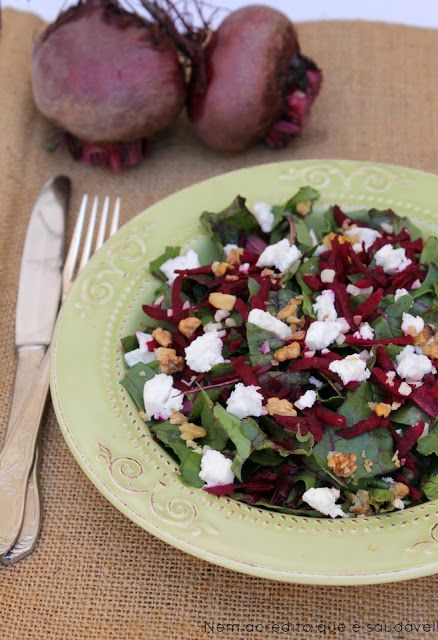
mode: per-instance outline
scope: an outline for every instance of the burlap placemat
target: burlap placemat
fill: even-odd
[[[373,625],[403,621],[426,623],[436,616],[438,576],[401,584],[356,588],[298,586],[271,582],[236,574],[193,558],[162,543],[132,524],[95,491],[67,450],[50,407],[44,421],[41,440],[41,474],[44,522],[37,552],[14,568],[0,570],[0,640],[49,640],[139,639],[199,640],[213,636],[234,639],[258,637],[333,638],[428,637],[432,634],[381,631]],[[380,24],[340,22],[302,24],[299,28],[303,50],[323,65],[326,83],[303,137],[284,151],[273,152],[260,146],[244,154],[231,156],[209,152],[193,137],[185,119],[155,146],[152,156],[140,167],[119,176],[73,163],[62,149],[51,155],[45,150],[50,130],[33,107],[29,79],[30,46],[41,22],[30,16],[6,10],[0,51],[0,411],[0,430],[4,427],[10,404],[15,367],[13,333],[19,262],[30,207],[43,182],[54,173],[64,172],[74,179],[73,213],[83,192],[123,196],[123,221],[165,195],[197,181],[228,170],[275,160],[323,157],[362,159],[396,163],[433,171],[438,169],[436,142],[438,135],[438,32]],[[281,634],[243,624],[290,623]],[[225,631],[213,624],[241,624]],[[345,622],[346,632],[334,629]],[[291,624],[315,626],[294,629]]]

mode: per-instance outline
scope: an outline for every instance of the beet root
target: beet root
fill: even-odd
[[[272,147],[280,147],[286,145],[290,138],[301,133],[305,119],[319,91],[323,74],[312,60],[301,55],[295,30],[289,19],[277,10],[264,6],[248,6],[231,13],[222,23],[213,37],[207,56],[207,87],[198,86],[195,69],[189,101],[189,114],[193,122],[196,133],[209,147],[225,151],[241,151],[262,138]]]
[[[148,140],[161,130],[172,124],[184,106],[186,91],[185,79],[176,48],[171,40],[157,25],[125,11],[113,0],[84,0],[59,16],[58,20],[45,31],[35,45],[32,58],[32,83],[35,102],[40,111],[54,124],[67,132],[67,141],[74,156],[90,164],[106,165],[116,170],[137,164],[145,154]]]

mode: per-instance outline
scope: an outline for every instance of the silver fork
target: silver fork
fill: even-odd
[[[10,479],[10,486],[19,505],[13,512],[11,520],[11,548],[0,559],[1,563],[5,565],[14,564],[32,552],[35,547],[39,535],[41,518],[40,511],[40,499],[37,472],[38,451],[34,448],[49,386],[49,362],[48,349],[36,374],[37,378],[22,407],[17,413],[15,423],[19,418],[23,425],[21,438],[28,442],[33,440],[33,446],[26,446],[26,460],[24,464],[20,461],[21,472],[19,477],[16,475]],[[72,238],[64,265],[62,277],[62,302],[66,298],[76,277],[88,262],[91,256],[102,247],[106,238],[111,237],[117,230],[119,226],[121,203],[120,197],[115,199],[109,230],[107,231],[110,207],[110,197],[105,197],[99,217],[99,198],[95,197],[88,215],[88,195],[83,195]],[[39,415],[40,420],[35,420],[34,415]],[[27,416],[32,419],[27,421]],[[81,246],[82,250],[79,258]]]

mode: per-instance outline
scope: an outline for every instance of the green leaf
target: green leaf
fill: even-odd
[[[296,219],[296,238],[298,242],[302,247],[300,248],[311,248],[313,245],[313,241],[308,228],[304,220],[302,219]]]
[[[201,465],[202,455],[192,450],[191,450],[185,459],[181,462],[180,469],[181,476],[183,481],[190,486],[200,488],[204,486],[204,482],[199,478],[199,474],[201,469]]]
[[[388,304],[388,306],[382,305],[383,310],[380,317],[371,324],[374,330],[376,340],[402,336],[401,326],[403,313],[408,312],[413,302],[413,298],[409,295],[405,295],[395,302]]]
[[[219,250],[223,251],[223,246],[227,244],[239,244],[239,238],[242,232],[250,232],[259,229],[257,221],[246,206],[246,199],[238,195],[227,208],[218,213],[203,212],[200,218],[200,222]]]
[[[394,234],[398,234],[402,232],[404,228],[408,229],[412,239],[414,240],[422,236],[421,230],[408,218],[400,216],[395,213],[390,209],[386,210],[381,210],[373,209],[369,211],[370,218],[380,225],[383,222],[389,223],[393,226]]]
[[[337,226],[334,219],[332,207],[322,212],[320,207],[314,207],[312,211],[305,217],[305,222],[308,228],[313,230],[319,241],[326,235],[336,231]]]
[[[297,432],[294,437],[293,441],[289,444],[288,442],[288,450],[290,454],[297,455],[301,455],[310,456],[312,453],[314,445],[314,440],[313,435],[309,432],[306,434],[301,434],[299,427],[298,426]]]
[[[214,404],[211,398],[206,392],[203,391],[199,394],[204,402],[201,411],[201,421],[202,425],[207,432],[207,434],[203,442],[216,450],[221,451],[224,449],[228,440],[228,435],[221,422],[214,413]]]
[[[433,454],[438,455],[438,420],[429,431],[428,435],[423,437],[418,440],[417,445],[417,451],[421,454],[427,456]]]
[[[376,488],[369,490],[369,500],[370,504],[374,507],[377,513],[381,512],[390,511],[394,510],[394,501],[395,497],[393,492],[387,489]]]
[[[150,425],[150,430],[157,438],[161,442],[172,450],[179,460],[182,463],[188,456],[192,450],[188,449],[184,440],[181,440],[179,426],[177,425],[172,425],[169,421],[157,423]]]
[[[366,418],[372,413],[368,403],[373,401],[372,387],[369,383],[365,381],[354,391],[347,392],[346,400],[338,410],[338,412],[346,418],[347,426],[349,427]]]
[[[312,203],[319,199],[320,195],[319,191],[310,186],[305,186],[300,188],[298,192],[291,198],[287,202],[284,207],[285,211],[297,214],[297,210],[296,209],[297,205],[304,202],[308,202]]]
[[[138,364],[131,367],[126,371],[125,376],[120,382],[120,383],[130,395],[136,405],[138,410],[143,411],[145,410],[143,396],[143,390],[145,382],[151,378],[155,377],[156,373],[152,368],[147,365],[139,362]]]
[[[427,422],[430,419],[425,412],[424,412],[418,407],[415,404],[408,402],[396,411],[391,412],[391,421],[398,424],[407,425],[414,425],[419,421],[423,421]],[[437,447],[438,445],[438,438],[437,440]],[[423,440],[422,438],[420,442]],[[438,437],[438,431],[437,434]]]
[[[260,289],[260,285],[256,280],[252,278],[248,278],[248,288],[250,296],[250,299],[257,295]]]
[[[160,279],[166,281],[166,277],[160,269],[161,265],[168,260],[176,257],[180,255],[180,247],[166,247],[164,252],[154,260],[149,263],[149,270],[151,274]]]
[[[420,256],[420,263],[425,264],[437,263],[438,259],[438,238],[433,236],[428,238],[424,246]]]
[[[246,323],[246,334],[251,363],[253,366],[265,364],[273,358],[272,352],[283,346],[283,341],[277,337],[271,332],[269,332],[251,323]],[[270,346],[270,353],[265,354],[260,351],[261,345],[266,341],[268,341]]]
[[[411,292],[412,298],[417,299],[423,297],[425,294],[430,293],[437,294],[435,289],[438,284],[438,264],[434,263],[429,264],[429,265],[426,277],[419,288]]]
[[[307,384],[310,376],[310,371],[291,371],[287,370],[285,371],[275,370],[273,371],[269,371],[259,376],[260,383],[269,389],[270,383],[274,383],[272,390],[278,389],[278,383],[284,387],[288,388],[290,393],[292,393],[296,387],[297,392],[303,385]]]
[[[304,281],[303,276],[307,274],[315,275],[319,273],[319,259],[317,256],[313,256],[306,262],[302,262],[296,274],[296,279],[300,287],[303,297],[302,310],[305,315],[309,315],[313,318],[315,318],[315,314],[312,307],[314,293],[313,292]]]
[[[275,315],[288,304],[289,301],[294,298],[298,294],[288,288],[281,288],[276,291],[271,291],[269,294],[269,299],[267,309],[268,312]]]
[[[189,417],[189,421],[194,422],[201,418],[201,413],[203,408],[205,404],[205,396],[207,396],[210,401],[216,401],[222,391],[222,388],[210,389],[206,391],[199,392],[189,395],[192,402],[192,408]]]
[[[423,490],[426,496],[429,500],[434,500],[438,499],[438,473],[435,473],[429,477],[429,478],[422,487]]]
[[[341,452],[345,454],[355,453],[358,467],[352,478],[353,484],[362,478],[370,478],[395,470],[395,465],[392,459],[394,454],[393,445],[393,441],[390,433],[385,429],[378,429],[348,440],[336,434],[335,429],[327,429],[322,439],[313,449],[314,458],[321,468],[328,473],[332,473],[327,464],[327,456],[332,451]],[[369,473],[364,467],[365,460],[371,460],[373,464]]]
[[[138,348],[138,341],[136,336],[135,334],[133,335],[125,336],[120,340],[123,353],[127,353]]]

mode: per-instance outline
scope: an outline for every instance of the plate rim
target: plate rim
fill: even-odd
[[[170,545],[203,560],[228,569],[262,578],[279,581],[319,585],[360,585],[384,583],[424,577],[438,572],[438,562],[426,562],[419,565],[399,570],[392,570],[360,574],[356,573],[326,574],[282,571],[236,560],[190,544],[164,528],[157,527],[154,523],[148,522],[111,490],[83,454],[70,429],[62,409],[62,401],[58,393],[57,376],[57,346],[63,319],[69,308],[67,299],[59,314],[54,333],[51,350],[51,377],[50,384],[54,408],[62,434],[72,454],[85,474],[103,496],[124,515],[136,524],[156,537]],[[233,176],[255,169],[272,168],[285,169],[295,165],[322,163],[335,166],[349,165],[408,171],[438,180],[438,175],[401,165],[358,160],[317,158],[281,161],[253,165],[215,175],[187,186],[155,202],[131,218],[122,228],[126,230],[140,218],[146,215],[157,206],[161,207],[177,195],[184,195],[195,187]],[[94,264],[94,256],[85,269]],[[72,289],[72,294],[79,284],[75,282]],[[301,517],[304,521],[309,519]]]

